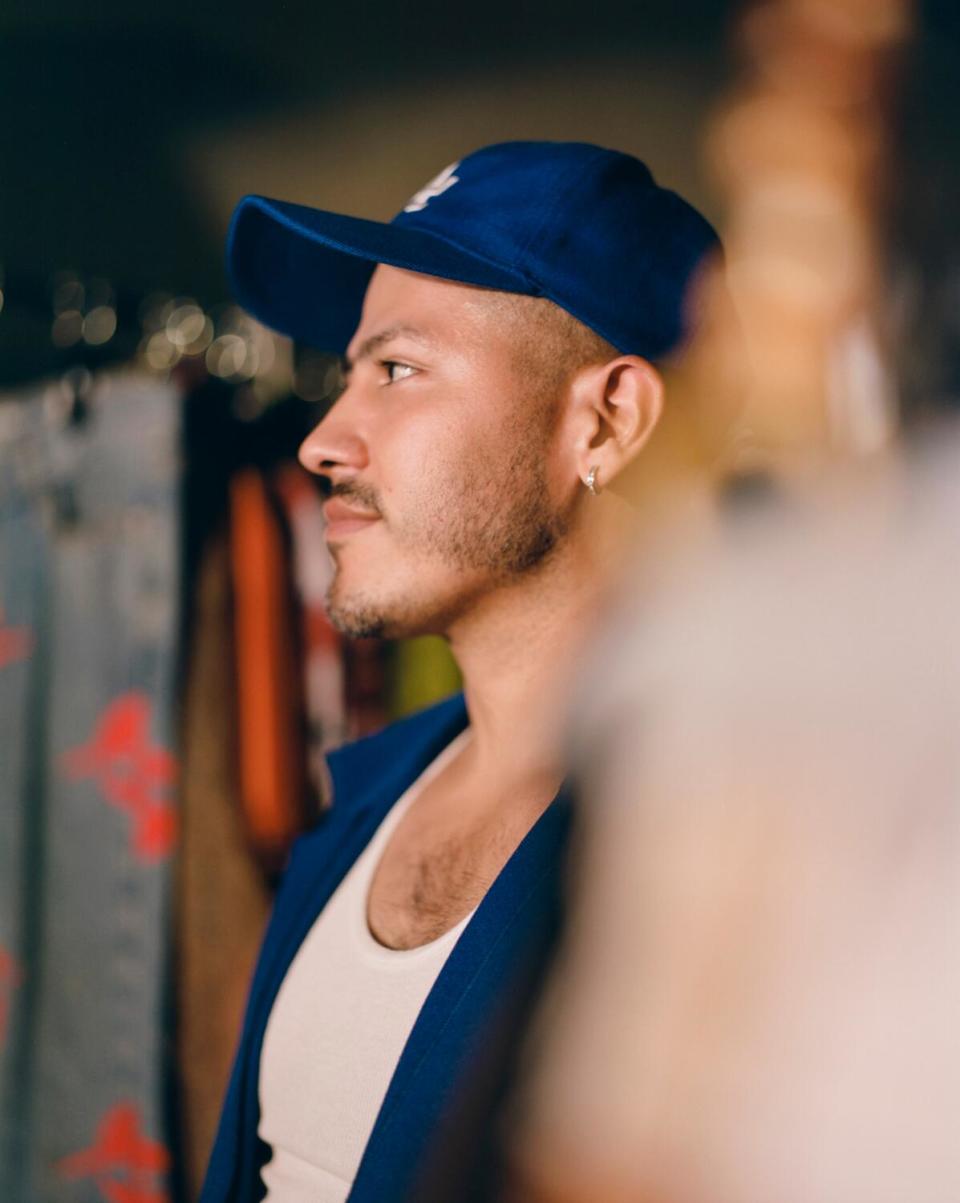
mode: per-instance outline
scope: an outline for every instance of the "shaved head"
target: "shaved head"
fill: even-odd
[[[538,394],[543,398],[559,397],[574,374],[582,368],[594,364],[606,363],[619,355],[618,349],[558,305],[546,298],[502,292],[489,292],[483,301],[510,332],[515,351],[517,368],[525,379],[536,385]]]

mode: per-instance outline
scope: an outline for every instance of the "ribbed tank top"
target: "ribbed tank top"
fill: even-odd
[[[435,941],[409,950],[392,950],[377,942],[367,924],[367,901],[374,872],[391,833],[421,789],[459,751],[470,735],[469,727],[455,738],[397,801],[319,915],[297,953],[278,992],[264,1036],[259,1083],[261,1116],[258,1133],[274,1152],[261,1172],[270,1203],[343,1203],[350,1191],[360,1160],[399,1057],[425,999],[473,911]]]

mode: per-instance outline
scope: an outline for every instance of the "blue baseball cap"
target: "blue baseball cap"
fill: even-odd
[[[550,299],[622,351],[657,361],[681,346],[690,330],[689,287],[707,257],[720,249],[717,234],[705,218],[677,194],[658,185],[646,165],[630,155],[581,142],[505,142],[480,149],[446,168],[417,192],[390,223],[380,223],[254,195],[243,197],[233,215],[227,241],[227,269],[235,300],[265,325],[310,346],[342,354],[359,323],[366,287],[377,263],[491,289]]]

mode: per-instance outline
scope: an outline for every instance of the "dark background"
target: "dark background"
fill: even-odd
[[[642,154],[664,181],[686,192],[715,218],[720,216],[698,156],[698,131],[734,65],[728,32],[739,5],[711,0],[601,0],[565,5],[542,0],[495,0],[482,6],[373,0],[345,5],[296,0],[271,5],[242,0],[224,7],[173,0],[151,7],[128,2],[8,1],[0,9],[0,289],[0,383],[7,384],[64,367],[64,355],[49,342],[54,273],[68,270],[105,279],[120,298],[121,333],[104,355],[128,354],[136,302],[149,290],[162,289],[212,304],[226,297],[221,251],[229,213],[242,191],[255,191],[386,218],[445,163],[484,142],[506,137],[587,137]],[[904,206],[901,225],[935,254],[940,225],[955,225],[954,215],[937,217],[940,196],[956,185],[957,45],[960,4],[940,0],[925,6],[904,102],[903,154],[918,194]]]

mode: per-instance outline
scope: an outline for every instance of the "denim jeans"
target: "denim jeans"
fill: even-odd
[[[0,401],[0,1197],[7,1203],[114,1199],[154,1203],[169,1198],[165,1106],[171,859],[176,839],[172,738],[178,575],[178,480],[179,394],[172,384],[118,371],[95,378],[83,423],[70,423],[61,385],[38,386],[30,395]]]

